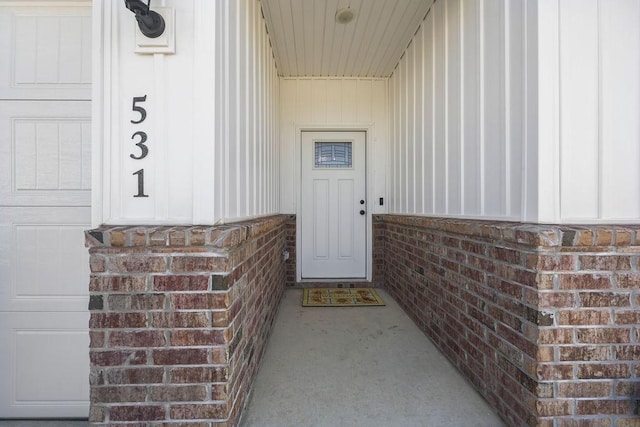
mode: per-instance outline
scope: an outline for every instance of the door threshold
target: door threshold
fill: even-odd
[[[297,282],[294,284],[287,287],[292,288],[300,289],[307,288],[347,288],[370,287],[374,288],[377,287],[374,283],[365,279],[306,279]]]

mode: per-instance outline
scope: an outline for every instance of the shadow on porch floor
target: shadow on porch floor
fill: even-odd
[[[387,305],[383,307],[341,308],[301,308],[302,289],[289,289],[285,293],[263,363],[256,379],[253,392],[241,423],[242,427],[297,426],[472,426],[492,427],[505,425],[483,399],[448,362],[386,292],[379,292]]]

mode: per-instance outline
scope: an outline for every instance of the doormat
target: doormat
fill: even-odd
[[[302,306],[309,307],[345,307],[368,306],[384,306],[385,304],[375,290],[370,288],[351,288],[347,289],[333,288],[317,288],[315,289],[304,289]]]

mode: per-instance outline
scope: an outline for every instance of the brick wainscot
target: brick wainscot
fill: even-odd
[[[567,427],[572,426],[625,427],[640,426],[638,403],[640,399],[640,272],[638,264],[640,253],[640,226],[557,226],[388,215],[374,216],[377,243],[384,246],[385,286],[434,343],[496,409],[509,426]]]
[[[117,227],[104,227],[86,232],[87,245],[90,249],[90,323],[91,399],[90,422],[95,425],[236,425],[261,359],[285,285],[285,264],[282,255],[286,242],[288,216],[280,215],[235,224],[207,227]]]

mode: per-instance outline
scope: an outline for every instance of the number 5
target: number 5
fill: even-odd
[[[141,97],[134,97],[133,99],[132,106],[132,110],[138,112],[140,115],[140,119],[136,121],[132,120],[131,121],[132,124],[137,124],[141,123],[146,119],[146,115],[147,115],[146,111],[143,107],[139,106],[136,105],[137,102],[146,102],[146,99],[147,95],[145,95]]]

